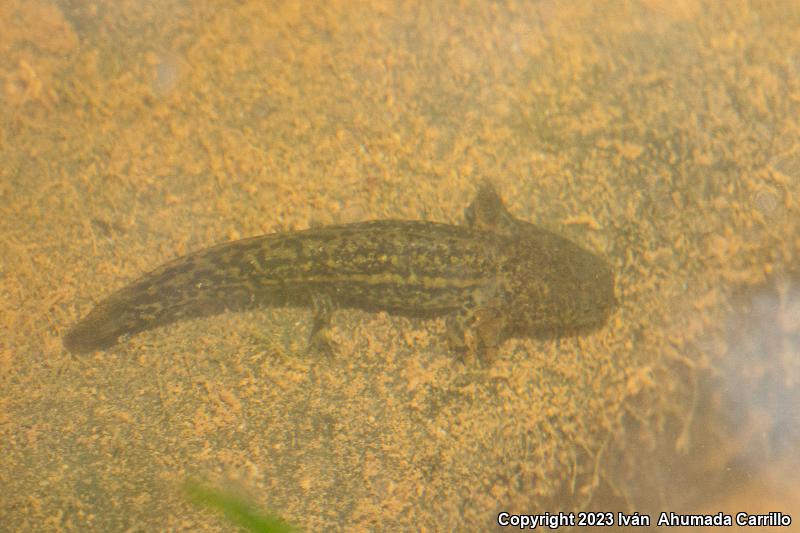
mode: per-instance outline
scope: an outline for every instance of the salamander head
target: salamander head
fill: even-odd
[[[579,332],[599,327],[604,324],[617,302],[614,293],[614,276],[608,264],[602,259],[563,237],[525,221],[515,218],[508,210],[490,182],[486,181],[480,186],[474,199],[465,211],[465,220],[468,227],[493,233],[506,242],[504,277],[506,285],[506,301],[511,302],[510,333],[514,336],[556,336]]]
[[[515,253],[519,259],[515,261],[514,276],[518,281],[512,299],[514,306],[512,328],[516,334],[521,336],[548,337],[575,334],[598,328],[605,323],[617,303],[614,292],[614,277],[610,267],[606,261],[570,241],[548,231],[526,223],[526,227],[520,231],[525,237],[517,240]]]

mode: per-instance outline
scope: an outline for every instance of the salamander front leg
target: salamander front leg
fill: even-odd
[[[320,352],[330,357],[336,352],[336,344],[330,337],[330,333],[333,313],[336,309],[332,299],[328,293],[312,293],[313,322],[309,338],[309,349]]]
[[[462,310],[447,316],[446,321],[447,340],[450,350],[462,356],[470,352],[468,345],[466,332],[469,326],[469,317],[466,312]]]
[[[482,182],[474,199],[464,212],[466,226],[476,229],[491,231],[502,235],[511,236],[517,231],[519,223],[507,209],[489,180]]]
[[[495,359],[499,346],[503,341],[506,321],[503,315],[493,308],[475,308],[465,307],[447,317],[446,322],[448,342],[451,349],[455,352],[469,357],[478,359],[483,365],[488,365]]]

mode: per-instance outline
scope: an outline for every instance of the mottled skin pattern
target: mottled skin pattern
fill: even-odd
[[[314,310],[313,338],[318,339],[330,324],[332,312],[338,308],[355,308],[418,317],[446,316],[449,344],[455,350],[489,358],[507,337],[559,336],[602,326],[615,304],[613,274],[603,260],[562,237],[511,216],[492,187],[485,183],[467,210],[465,227],[430,222],[386,220],[267,235],[221,244],[173,260],[107,297],[65,335],[63,344],[70,352],[84,352],[114,346],[118,338],[186,318],[257,306],[312,306]]]

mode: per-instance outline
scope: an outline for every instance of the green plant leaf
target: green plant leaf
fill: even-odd
[[[184,489],[191,501],[200,506],[221,512],[232,522],[250,531],[265,533],[291,533],[297,531],[279,517],[273,515],[265,514],[255,509],[251,504],[239,497],[227,492],[211,488],[194,481],[189,481],[184,485]]]

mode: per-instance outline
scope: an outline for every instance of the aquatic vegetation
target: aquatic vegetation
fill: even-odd
[[[251,504],[240,497],[225,491],[208,487],[196,481],[189,481],[184,486],[184,490],[191,501],[200,506],[223,513],[228,520],[249,531],[264,533],[291,533],[297,531],[280,518],[257,510]]]

